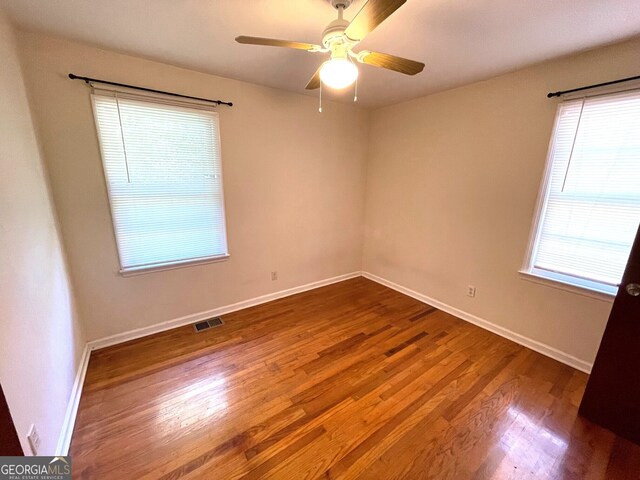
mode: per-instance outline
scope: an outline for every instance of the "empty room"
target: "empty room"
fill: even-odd
[[[0,479],[175,479],[264,479],[640,480],[640,3],[636,0],[108,0],[0,0]]]

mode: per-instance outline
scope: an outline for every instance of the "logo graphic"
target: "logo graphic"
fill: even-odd
[[[71,458],[68,456],[28,456],[20,457],[14,456],[10,457],[0,457],[0,480],[71,480]]]

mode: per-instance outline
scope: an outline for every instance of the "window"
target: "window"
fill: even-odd
[[[542,188],[539,201],[537,222],[534,226],[530,249],[523,272],[575,286],[615,295],[624,270],[640,219],[640,90],[565,101],[559,105]]]
[[[219,259],[228,257],[226,236],[220,153],[218,115],[207,106],[183,103],[110,91],[93,90],[92,98],[122,273],[174,266],[194,262]]]

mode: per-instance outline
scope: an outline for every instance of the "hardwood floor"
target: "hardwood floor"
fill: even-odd
[[[230,479],[238,478],[331,479],[636,479],[640,478],[640,448],[576,416],[587,375],[368,280],[357,278],[224,316],[225,326],[195,334],[190,325],[92,353],[70,452],[75,478],[108,479]]]

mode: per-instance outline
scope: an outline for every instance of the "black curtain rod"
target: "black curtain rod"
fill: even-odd
[[[219,100],[215,100],[204,98],[174,93],[143,87],[108,81],[88,77],[80,76],[71,73],[67,76],[73,80],[82,80],[88,83],[92,82],[122,87],[144,91],[154,93],[195,100],[213,103],[220,105],[226,105],[230,107],[233,106],[233,102],[227,102]]]
[[[568,90],[547,93],[547,98],[557,97],[566,94],[589,89],[611,85],[629,81],[636,80],[640,79],[640,74],[639,76],[635,76],[616,80],[597,84],[576,88]]]

